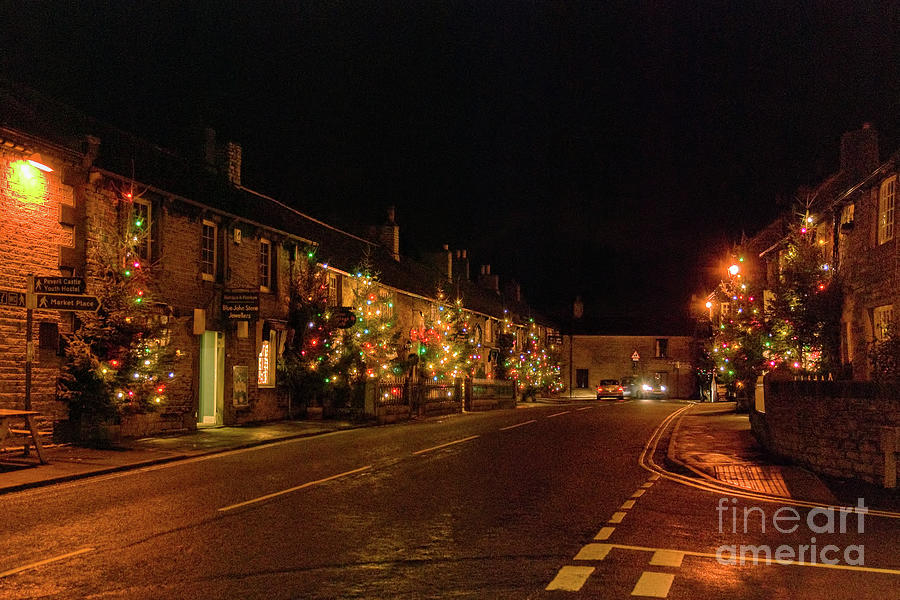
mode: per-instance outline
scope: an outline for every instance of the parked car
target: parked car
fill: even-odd
[[[655,398],[665,398],[668,394],[668,390],[667,386],[656,380],[643,381],[641,388],[641,393],[644,398],[650,397]]]
[[[623,389],[623,398],[640,398],[640,384],[636,378],[632,376],[627,376],[622,378],[620,384]]]
[[[617,379],[603,379],[597,389],[597,399],[599,400],[603,398],[609,398],[624,399],[624,390]]]

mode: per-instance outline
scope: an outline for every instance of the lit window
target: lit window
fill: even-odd
[[[893,305],[885,305],[877,307],[873,310],[873,333],[876,341],[884,341],[887,337],[890,326],[893,320]]]
[[[841,225],[850,224],[854,222],[855,204],[848,204],[843,207],[841,213]]]
[[[200,266],[203,280],[212,281],[215,279],[216,265],[216,237],[217,227],[215,223],[204,220],[202,224],[201,249]]]
[[[141,198],[136,198],[133,200],[132,213],[132,230],[137,240],[135,248],[140,258],[146,261],[150,260],[151,254],[151,223],[152,215],[150,202]]]
[[[883,181],[880,187],[879,199],[878,222],[878,243],[883,244],[893,239],[894,211],[896,192],[897,177],[894,176]]]
[[[276,335],[276,331],[272,329],[269,333],[269,339],[262,341],[260,351],[258,355],[258,386],[271,388],[275,386],[275,359],[274,354]]]
[[[272,285],[272,246],[269,240],[260,238],[259,270],[259,281],[261,291],[269,292]]]

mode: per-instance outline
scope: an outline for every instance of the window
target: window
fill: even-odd
[[[260,290],[264,292],[269,292],[272,286],[272,243],[268,240],[261,237],[260,242],[259,267],[259,280]]]
[[[214,281],[216,272],[216,255],[217,227],[215,223],[204,220],[202,224],[201,249],[201,254],[200,263],[202,278],[208,281]]]
[[[262,340],[260,351],[258,357],[258,386],[262,388],[270,388],[275,387],[275,368],[276,331],[272,329],[269,333],[269,338]]]
[[[873,333],[876,341],[884,341],[887,337],[888,331],[893,319],[893,305],[885,305],[877,307],[873,310]]]
[[[589,373],[588,369],[576,369],[576,388],[582,389],[586,389],[589,387],[588,382],[588,377]]]
[[[656,339],[655,346],[655,358],[668,358],[668,339],[661,338],[663,339]]]
[[[151,230],[152,219],[151,202],[142,198],[135,198],[132,207],[132,231],[137,239],[135,248],[140,258],[145,261],[149,261],[151,257]]]
[[[841,219],[840,224],[843,225],[852,224],[854,221],[855,204],[848,204],[843,206],[841,212]]]
[[[338,273],[328,273],[328,306],[342,306],[342,301],[340,291]]]
[[[878,211],[878,244],[883,244],[893,239],[894,211],[897,177],[894,176],[883,181],[880,187]]]

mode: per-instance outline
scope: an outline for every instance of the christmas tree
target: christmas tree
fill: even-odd
[[[462,300],[458,298],[454,303],[445,302],[443,292],[439,289],[433,313],[426,321],[424,331],[419,333],[419,364],[421,373],[436,382],[451,382],[455,379],[471,377],[476,363],[480,358],[480,344],[475,338],[475,333],[471,323],[471,315],[464,310]]]
[[[354,360],[348,371],[348,376],[357,381],[396,374],[402,372],[397,345],[399,334],[394,316],[394,303],[392,294],[385,288],[378,284],[378,275],[373,271],[368,257],[364,257],[360,265],[351,276],[349,288],[351,293],[350,304],[356,316],[356,323],[343,334],[342,343],[345,351],[354,355]]]
[[[81,326],[67,339],[66,352],[67,359],[61,383],[61,397],[67,400],[72,421],[95,421],[113,419],[124,411],[143,412],[154,410],[166,401],[168,385],[175,376],[174,357],[180,353],[169,346],[168,315],[156,308],[163,305],[154,302],[155,290],[147,258],[151,231],[143,212],[136,208],[134,187],[118,190],[119,219],[116,243],[91,247],[89,261],[94,267],[99,284],[93,291],[102,305],[97,313],[80,313]]]

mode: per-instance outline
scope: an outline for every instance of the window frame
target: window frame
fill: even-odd
[[[215,222],[204,219],[201,225],[200,264],[200,268],[202,279],[206,281],[215,281],[217,269],[218,250],[217,246],[218,242],[218,226]],[[211,239],[211,250],[212,258],[211,262],[206,260],[206,254],[209,250],[206,246],[206,239]],[[207,228],[212,228],[212,234],[211,238],[206,237],[206,232]],[[205,271],[208,264],[210,272]]]
[[[259,288],[261,292],[268,293],[272,291],[273,287],[273,245],[270,239],[264,238],[259,238],[259,260],[258,264],[259,270]],[[266,260],[264,264],[263,258],[265,254]],[[264,248],[267,248],[264,254]]]
[[[138,255],[142,261],[150,262],[152,258],[152,232],[153,220],[152,201],[143,198],[135,197],[132,202],[132,222],[136,216],[140,217],[143,223],[141,230],[146,233],[146,237],[138,247]],[[144,214],[138,207],[146,210]]]
[[[881,245],[894,239],[895,210],[897,191],[897,176],[894,175],[882,181],[879,187],[878,199],[877,226],[877,244]]]
[[[589,369],[585,368],[575,368],[575,389],[590,389]]]
[[[655,338],[654,350],[655,358],[669,358],[668,353],[668,338]]]

